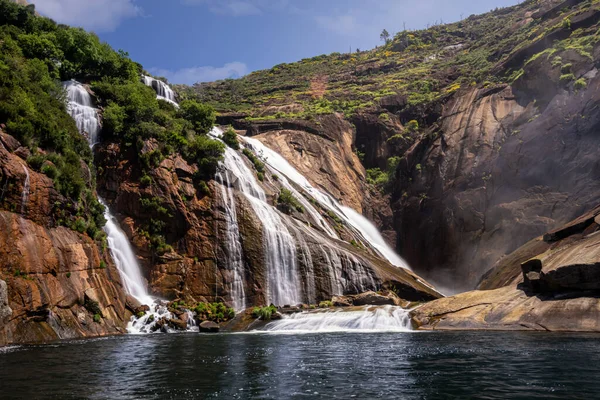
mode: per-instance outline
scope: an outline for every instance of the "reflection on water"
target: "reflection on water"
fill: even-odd
[[[597,378],[600,371],[600,348],[597,344],[598,336],[527,333],[431,333],[427,334],[387,333],[376,334],[331,333],[325,334],[283,335],[266,334],[246,335],[210,335],[188,334],[129,336],[57,343],[51,345],[4,348],[0,353],[0,398],[174,399],[178,398],[219,399],[319,399],[380,398],[427,399],[431,398],[532,399],[595,398],[600,388]]]

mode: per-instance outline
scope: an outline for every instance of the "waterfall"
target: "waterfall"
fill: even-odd
[[[253,210],[262,224],[266,264],[268,277],[267,288],[267,294],[268,302],[279,305],[294,305],[301,302],[300,285],[296,255],[296,245],[293,237],[282,220],[278,211],[267,202],[266,194],[258,183],[253,172],[246,165],[242,157],[231,148],[227,148],[222,166],[228,171],[231,172],[236,179],[235,187],[248,199]]]
[[[62,82],[67,91],[68,101],[68,111],[74,120],[80,133],[86,136],[91,146],[95,145],[98,141],[101,127],[99,121],[97,109],[94,108],[92,99],[85,87],[75,80]]]
[[[21,200],[21,215],[25,214],[28,201],[30,192],[30,175],[28,170],[24,165],[23,168],[26,175],[26,177],[24,182]]]
[[[342,206],[329,195],[313,187],[306,178],[293,167],[280,155],[263,144],[259,140],[252,138],[244,137],[245,142],[253,149],[256,154],[260,154],[264,162],[272,168],[282,174],[304,190],[308,194],[325,207],[334,213],[348,224],[353,227],[368,244],[373,249],[388,260],[392,264],[398,267],[410,270],[408,264],[399,256],[394,251],[386,242],[377,229],[370,221],[360,214],[348,207]]]
[[[226,227],[226,244],[227,256],[226,263],[227,267],[233,271],[233,277],[230,289],[233,304],[233,308],[237,311],[243,311],[246,307],[244,284],[244,265],[242,248],[236,208],[234,192],[232,188],[231,175],[229,171],[225,170],[216,174],[216,181],[221,185],[221,196],[226,213],[227,222]]]
[[[305,312],[289,315],[280,320],[271,322],[265,327],[263,331],[272,332],[296,333],[329,332],[411,332],[411,325],[409,311],[396,306],[384,306],[382,307],[368,307],[358,310],[347,310]]]
[[[100,201],[105,208],[105,218],[107,222],[104,228],[107,235],[108,246],[113,259],[120,273],[127,292],[143,304],[149,305],[154,303],[154,299],[149,295],[136,256],[126,235],[119,227],[114,216],[110,212],[109,208],[101,199]]]
[[[127,292],[143,304],[152,304],[155,300],[148,294],[141,270],[127,237],[119,227],[114,216],[110,212],[110,210],[103,200],[98,198],[105,208],[105,218],[107,222],[104,229],[108,237],[108,243],[111,254],[119,271]],[[91,96],[81,83],[72,80],[64,83],[67,90],[69,105],[68,110],[71,116],[75,119],[82,134],[91,132],[95,132],[97,136],[88,135],[88,141],[92,147],[98,139],[97,134],[100,130],[100,126],[98,117],[97,110],[92,107],[93,102]],[[93,111],[94,116],[86,119],[82,118],[78,120],[88,109]]]
[[[153,88],[157,94],[157,98],[168,102],[178,107],[178,104],[175,99],[175,94],[173,90],[165,83],[159,80],[152,77],[143,75],[142,80],[145,85]]]

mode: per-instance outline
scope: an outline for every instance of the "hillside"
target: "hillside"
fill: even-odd
[[[599,144],[594,136],[598,116],[596,111],[596,62],[598,53],[600,5],[597,1],[527,1],[517,6],[469,17],[460,22],[397,34],[390,43],[373,50],[354,53],[325,55],[252,73],[244,78],[179,88],[182,97],[195,95],[214,106],[221,114],[218,120],[254,135],[268,135],[271,143],[277,143],[278,151],[292,155],[295,167],[307,169],[315,136],[331,138],[330,115],[337,114],[348,126],[336,125],[362,163],[362,185],[372,186],[387,196],[386,205],[372,201],[379,196],[366,189],[337,189],[335,194],[348,203],[362,205],[414,268],[452,291],[471,289],[495,262],[529,240],[572,219],[594,205],[598,192],[593,153]],[[338,188],[342,181],[357,181],[332,164],[309,175],[315,184]]]

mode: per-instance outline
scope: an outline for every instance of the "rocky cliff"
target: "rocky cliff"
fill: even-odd
[[[345,204],[361,204],[363,211],[373,219],[414,269],[449,292],[472,289],[487,270],[524,243],[592,208],[598,196],[598,113],[597,78],[600,8],[591,2],[550,0],[532,1],[479,16],[472,16],[458,23],[412,32],[400,32],[388,45],[372,51],[316,57],[254,73],[240,80],[198,85],[190,89],[230,114],[221,117],[249,134],[263,136],[290,157],[290,161],[316,184],[329,183],[331,188],[362,177],[355,157],[347,157],[347,150],[327,159],[336,171],[333,181],[327,168],[304,168],[309,161],[323,164],[302,149],[310,149],[310,142],[325,143],[328,137],[342,147],[350,146],[367,170],[365,183],[345,185],[343,191],[335,190]],[[338,111],[353,129],[333,129],[338,134],[328,135],[324,115]],[[377,187],[382,194],[373,196],[366,186]]]
[[[553,331],[600,331],[600,321],[597,316],[600,311],[600,219],[600,206],[575,220],[532,241],[505,258],[485,276],[480,286],[483,290],[465,293],[429,303],[412,311],[413,322],[419,329],[430,330],[530,330]]]
[[[69,219],[75,206],[55,189],[51,179],[29,168],[26,161],[29,152],[14,138],[0,131],[0,202],[2,206],[0,220],[0,344],[32,342],[123,333],[127,321],[131,315],[125,308],[126,300],[120,277],[107,251],[86,235],[57,224],[59,218]]]
[[[97,146],[95,163],[102,167],[98,177],[99,189],[119,218],[122,226],[136,248],[152,293],[162,298],[183,300],[190,304],[205,301],[211,302],[222,301],[232,305],[236,277],[231,264],[230,238],[227,224],[232,218],[228,203],[228,191],[232,190],[239,233],[242,279],[246,305],[258,305],[267,303],[267,283],[269,279],[266,259],[270,244],[265,241],[263,223],[252,206],[250,199],[237,189],[212,180],[205,191],[194,177],[197,169],[177,155],[165,158],[157,167],[150,170],[151,184],[140,184],[141,169],[135,154],[115,143],[108,142]],[[393,266],[366,247],[357,243],[362,240],[329,211],[316,207],[318,214],[332,225],[342,240],[330,238],[308,212],[277,213],[292,236],[302,295],[306,302],[317,303],[339,293],[354,294],[383,287],[394,288],[402,298],[413,301],[427,300],[440,296],[411,272]],[[325,177],[334,180],[348,178],[344,174],[337,174],[335,162],[345,150],[348,158],[354,156],[350,149],[323,138],[330,145],[329,155],[318,148],[320,140],[307,136],[307,141],[297,140],[298,151],[305,155],[310,154],[316,164],[322,163]],[[169,247],[161,251],[152,245],[145,231],[150,220],[165,218],[164,236]],[[269,175],[262,184],[270,203],[276,204],[277,197],[282,189],[281,178]],[[276,149],[278,143],[286,150],[285,130],[255,136]],[[164,211],[158,212],[156,207],[149,209],[143,199],[156,199]],[[149,140],[143,146],[141,156],[155,149],[155,142]],[[323,180],[316,185],[331,188],[331,182]],[[347,169],[360,177],[363,169]],[[344,183],[338,181],[334,187],[344,190]],[[284,154],[294,163],[294,156],[283,150]],[[351,182],[358,186],[363,184],[361,179]],[[310,151],[301,146],[313,147]]]

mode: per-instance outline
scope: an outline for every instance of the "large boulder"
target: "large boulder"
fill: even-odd
[[[219,332],[220,328],[220,327],[217,323],[210,321],[202,321],[204,322],[200,323],[199,328],[200,332],[207,333],[214,333]]]
[[[397,297],[389,295],[387,296],[381,295],[371,291],[369,291],[352,297],[353,303],[355,306],[374,305],[398,305]]]

